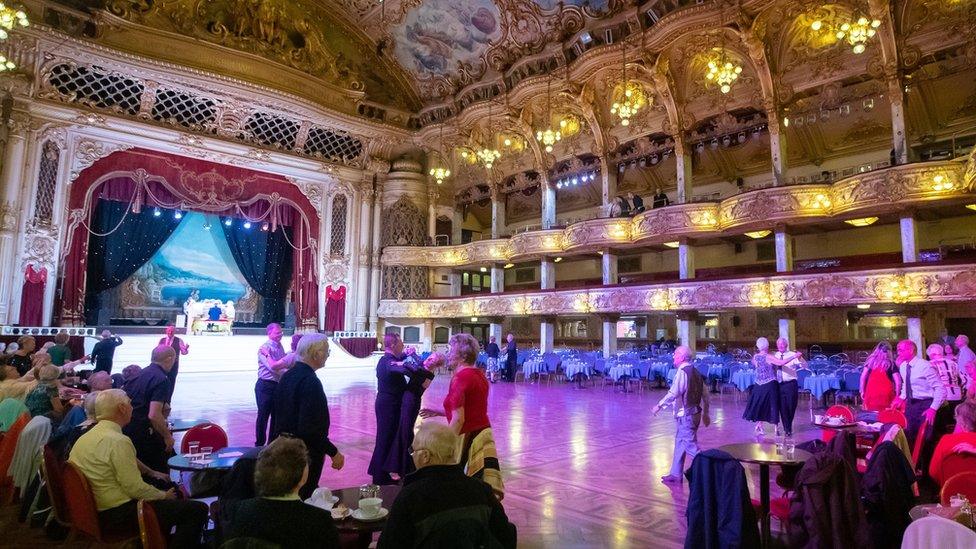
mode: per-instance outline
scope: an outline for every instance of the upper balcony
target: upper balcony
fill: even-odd
[[[599,250],[636,248],[668,244],[685,239],[721,238],[758,230],[832,223],[845,220],[894,214],[919,209],[976,203],[976,163],[972,160],[958,159],[901,165],[845,178],[833,183],[808,184],[766,188],[745,192],[720,201],[677,204],[644,212],[632,218],[599,218],[573,223],[564,228],[528,231],[503,239],[484,240],[455,246],[427,247],[390,246],[384,249],[381,260],[384,265],[444,267],[461,267],[503,262],[521,262],[543,257],[580,255]]]

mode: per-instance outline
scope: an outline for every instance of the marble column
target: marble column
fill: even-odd
[[[918,237],[915,217],[910,212],[901,217],[900,222],[900,231],[903,261],[905,263],[913,263],[918,261]]]
[[[370,284],[369,326],[370,330],[376,331],[378,324],[378,312],[380,296],[381,274],[380,254],[381,250],[381,231],[383,203],[384,174],[379,174],[377,178],[373,209]]]
[[[22,206],[20,196],[23,187],[27,161],[27,147],[31,117],[22,111],[13,111],[8,122],[6,145],[4,150],[2,170],[0,170],[0,209],[0,264],[6,267],[5,272],[0,277],[0,323],[7,324],[20,313],[12,310],[13,294],[20,291],[15,281],[22,281],[22,271],[14,264],[17,252],[17,233]],[[54,273],[50,273],[48,286],[56,284]]]
[[[778,338],[786,338],[789,342],[792,349],[798,349],[798,343],[796,339],[796,315],[795,310],[785,310],[778,320]]]
[[[458,245],[462,243],[462,228],[464,221],[464,207],[456,204],[455,205],[452,215],[452,224],[451,245]]]
[[[908,163],[908,144],[905,115],[905,106],[904,101],[905,97],[901,77],[900,79],[895,71],[886,75],[888,86],[888,96],[891,107],[892,135],[892,143],[894,151],[895,161],[898,165]]]
[[[695,275],[694,254],[694,250],[690,243],[686,240],[680,240],[678,251],[679,275],[679,279],[684,280],[693,279]]]
[[[769,123],[769,134],[774,182],[774,186],[782,186],[788,183],[787,177],[788,161],[786,146],[786,137],[783,130],[778,123]]]
[[[450,290],[450,297],[460,297],[462,293],[462,272],[456,269],[452,269],[449,274]]]
[[[436,233],[437,211],[437,203],[439,196],[438,190],[432,186],[428,186],[428,237],[429,235],[431,245],[436,245]]]
[[[554,347],[554,341],[556,317],[552,316],[542,316],[540,324],[540,349],[541,353],[553,352]]]
[[[500,348],[504,348],[505,341],[503,335],[503,317],[489,317],[489,336],[492,336],[496,338],[496,342]]]
[[[491,267],[491,278],[490,293],[500,293],[504,292],[505,285],[504,270],[503,266],[494,263]]]
[[[370,279],[371,247],[372,209],[374,194],[373,181],[363,181],[361,196],[358,241],[359,245],[358,252],[359,259],[357,279],[355,325],[357,331],[366,331],[369,315],[368,307],[370,302],[369,297]]]
[[[432,352],[433,350],[434,328],[434,323],[433,319],[426,319],[424,322],[424,331],[421,337],[422,347],[421,351]]]
[[[677,338],[680,345],[684,345],[690,348],[693,353],[696,351],[697,323],[698,318],[696,313],[692,312],[679,312],[677,315]]]
[[[922,329],[922,320],[920,311],[910,311],[907,320],[907,325],[908,339],[915,343],[919,356],[924,357],[924,353],[925,349],[924,344],[924,339]]]
[[[602,321],[602,349],[604,358],[609,358],[616,355],[618,347],[617,336],[617,322],[619,319],[619,315],[611,314],[601,315]]]
[[[602,285],[613,285],[617,284],[619,280],[618,275],[618,256],[610,250],[604,250],[602,257]]]
[[[542,206],[541,224],[543,229],[548,229],[556,225],[556,193],[555,184],[550,182],[548,175],[542,174],[541,194]]]
[[[492,209],[491,232],[492,239],[502,238],[503,235],[507,234],[505,216],[505,196],[501,188],[500,184],[496,184],[491,187],[491,205]]]
[[[609,216],[617,193],[618,176],[617,165],[609,160],[608,155],[601,156],[600,168],[601,172],[601,204],[604,215]]]
[[[543,257],[540,262],[540,289],[544,290],[553,289],[555,288],[555,264],[552,258],[547,257]]]
[[[793,248],[793,239],[784,226],[776,227],[775,235],[776,273],[792,272],[794,267]]]
[[[675,141],[674,152],[676,160],[677,178],[677,203],[686,203],[691,200],[693,191],[692,178],[692,163],[690,146],[684,142],[682,135],[675,135]]]

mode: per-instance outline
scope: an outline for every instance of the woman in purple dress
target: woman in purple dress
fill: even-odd
[[[421,407],[422,396],[435,376],[433,370],[443,365],[445,361],[444,356],[439,353],[434,353],[421,363],[412,348],[408,348],[406,357],[403,362],[409,379],[402,398],[398,431],[388,454],[385,470],[403,477],[417,469],[410,454],[414,436],[414,429]]]

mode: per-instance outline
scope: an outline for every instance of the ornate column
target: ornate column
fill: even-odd
[[[690,243],[687,239],[682,239],[679,243],[678,253],[679,273],[679,278],[682,280],[693,279],[695,275],[694,254],[694,250]]]
[[[748,54],[756,70],[762,94],[762,101],[767,117],[767,125],[769,132],[771,155],[774,180],[774,185],[779,186],[787,184],[787,157],[785,128],[781,127],[777,100],[774,85],[765,50],[765,45],[751,26],[741,30],[741,38]]]
[[[541,198],[542,202],[541,211],[541,224],[543,229],[549,229],[556,225],[556,191],[555,186],[551,182],[547,172],[541,173]]]
[[[0,265],[6,266],[9,271],[0,276],[0,323],[9,323],[12,313],[11,306],[14,282],[13,273],[20,270],[14,265],[17,245],[16,233],[19,225],[20,201],[20,193],[24,185],[24,175],[27,158],[27,141],[31,119],[26,112],[15,110],[11,114],[7,124],[6,145],[4,149],[2,170],[0,170],[0,228]]]
[[[554,348],[554,341],[556,317],[548,315],[541,317],[540,330],[540,352],[545,353],[552,352]]]
[[[891,4],[890,0],[869,0],[869,9],[871,18],[879,20],[881,24],[877,30],[878,41],[880,45],[883,75],[873,75],[883,77],[888,89],[888,97],[891,107],[892,131],[892,146],[896,165],[908,163],[908,148],[907,129],[905,119],[905,95],[900,67],[902,61],[899,55]]]
[[[600,161],[601,181],[601,204],[605,215],[609,216],[612,209],[612,205],[617,192],[618,175],[617,166],[609,161],[609,155],[601,155]]]
[[[428,186],[428,235],[430,239],[430,244],[435,246],[436,242],[437,203],[440,194],[435,186]]]
[[[504,292],[505,285],[504,274],[504,269],[502,265],[498,264],[492,264],[491,269],[491,278],[490,293],[500,293]]]
[[[374,190],[372,172],[369,179],[363,181],[360,193],[361,197],[359,218],[358,268],[357,276],[355,326],[357,331],[363,331],[367,329],[369,298],[371,253],[371,241],[372,213],[375,192]]]
[[[500,347],[504,347],[503,330],[503,317],[488,317],[489,324],[489,336],[492,336],[496,338],[496,342]]]
[[[776,271],[778,273],[790,272],[794,269],[793,248],[793,241],[792,237],[787,231],[786,226],[777,226],[775,229],[775,239]]]
[[[500,183],[496,183],[491,186],[491,204],[492,210],[491,233],[493,239],[501,238],[503,234],[506,234],[505,203],[505,196],[502,190]]]
[[[674,153],[676,161],[677,174],[676,178],[677,186],[677,203],[687,203],[691,199],[693,191],[692,176],[692,163],[690,151],[690,146],[684,142],[683,132],[674,136],[675,140]]]
[[[381,227],[383,195],[386,174],[378,173],[376,184],[373,210],[372,229],[372,239],[370,279],[369,329],[376,331],[378,323],[378,311],[380,295],[381,271],[380,259],[381,251]]]
[[[620,314],[605,314],[601,315],[602,321],[602,349],[604,358],[609,358],[615,355],[618,347],[617,342],[617,333],[616,329]]]
[[[601,260],[602,266],[602,285],[613,285],[618,283],[618,255],[609,249],[603,251]]]
[[[778,337],[787,339],[794,350],[798,347],[798,343],[796,340],[796,309],[787,309],[783,310],[778,321]]]
[[[555,264],[552,258],[544,257],[540,261],[540,289],[544,290],[553,289],[555,288]]]
[[[464,208],[455,203],[453,212],[452,213],[452,224],[451,245],[460,245],[462,242],[462,228],[464,220]]]

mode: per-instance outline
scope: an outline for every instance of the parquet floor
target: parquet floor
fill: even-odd
[[[668,410],[652,417],[650,410],[664,392],[659,389],[637,393],[622,393],[598,386],[577,390],[570,384],[537,385],[518,382],[493,384],[489,408],[506,484],[505,510],[518,529],[520,547],[680,547],[684,540],[687,484],[675,487],[663,485],[658,479],[669,471],[673,438],[673,421]],[[374,412],[375,376],[371,367],[330,367],[319,371],[329,399],[332,420],[331,437],[347,458],[342,472],[326,468],[319,484],[335,488],[361,485],[369,481],[366,470],[374,442],[375,422]],[[187,372],[180,374],[173,405],[173,417],[209,419],[226,427],[232,446],[253,444],[254,374],[242,372]],[[752,425],[740,418],[746,400],[727,395],[712,395],[713,426],[699,430],[700,446],[707,448],[753,439]],[[450,378],[439,375],[425,396],[425,404],[440,407]],[[797,415],[797,441],[813,438],[819,434],[810,428],[804,400]],[[17,546],[41,546],[42,536],[21,531],[12,538]],[[4,519],[9,513],[0,514],[1,530],[24,529]],[[758,475],[747,467],[751,479]]]

